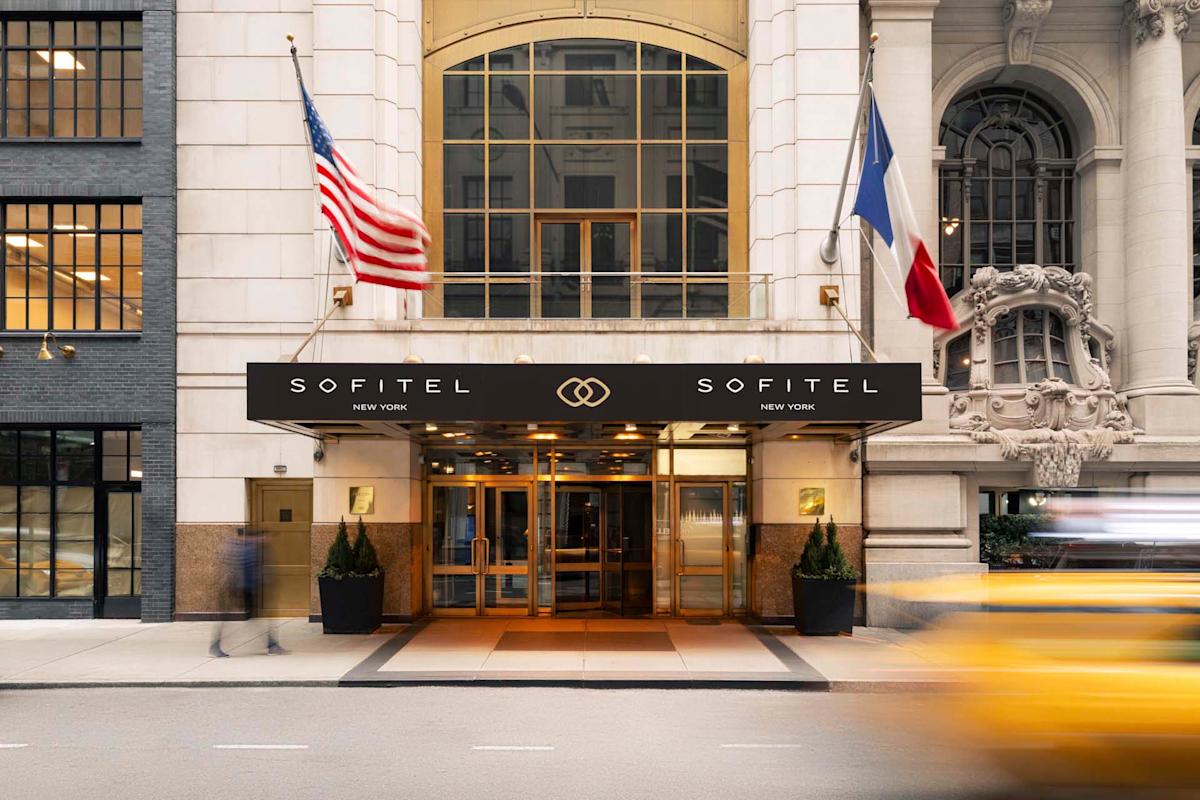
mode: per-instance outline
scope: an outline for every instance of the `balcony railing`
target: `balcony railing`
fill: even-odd
[[[680,272],[495,272],[491,273],[457,272],[431,274],[431,285],[424,293],[424,316],[428,318],[601,319],[768,319],[770,277],[768,273]]]

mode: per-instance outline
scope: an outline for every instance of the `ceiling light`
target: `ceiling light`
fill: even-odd
[[[962,362],[962,366],[970,366],[971,362],[971,360],[969,356],[963,358],[961,364]]]
[[[735,423],[731,423],[726,426],[726,430],[731,433],[736,433],[741,431],[739,424]]]
[[[69,70],[73,71],[85,69],[83,65],[75,59],[71,51],[67,50],[55,50],[53,53],[53,65],[55,70]],[[36,54],[49,64],[51,60],[51,53],[47,50],[38,50]]]
[[[543,440],[550,441],[558,439],[558,434],[554,433],[535,433],[530,435],[530,438],[534,440]]]
[[[615,439],[620,440],[637,440],[643,438],[641,434],[637,433],[619,433],[615,435]]]
[[[433,423],[425,423],[425,432],[434,432],[438,431],[438,425]]]
[[[451,439],[452,438],[458,438],[468,436],[469,434],[468,432],[460,431],[451,431],[440,434],[445,438]]]
[[[27,236],[16,234],[5,234],[5,243],[13,247],[36,248],[43,248],[44,244]]]
[[[67,224],[55,224],[52,228],[56,231],[61,231],[72,232],[71,235],[81,238],[95,238],[95,233],[85,225],[79,224],[75,225]],[[76,231],[85,231],[81,233]]]
[[[625,423],[625,432],[637,432],[637,425],[633,423]]]

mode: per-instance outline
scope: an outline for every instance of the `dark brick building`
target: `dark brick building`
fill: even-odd
[[[0,111],[0,202],[3,206],[4,301],[0,306],[0,593],[0,618],[138,616],[147,621],[170,621],[174,606],[176,222],[174,5],[163,0],[79,0],[68,2],[0,2],[0,45],[6,60],[4,106]]]

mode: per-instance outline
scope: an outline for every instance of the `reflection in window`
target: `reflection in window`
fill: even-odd
[[[524,313],[558,316],[589,314],[660,316],[728,316],[729,291],[719,278],[687,288],[677,273],[728,272],[728,75],[709,62],[654,45],[599,39],[570,39],[518,45],[459,63],[443,73],[443,187],[444,273],[480,272],[453,278],[443,286],[442,313],[448,316],[519,316]],[[567,253],[564,230],[549,228],[546,213],[571,209],[608,212],[624,225],[606,250],[602,221],[587,213],[594,242]],[[652,283],[612,277],[589,281],[567,276],[522,283],[516,273],[556,272],[675,272],[677,277]],[[591,286],[592,302],[583,296]]]
[[[142,326],[142,206],[136,203],[3,203],[0,208],[3,217],[4,259],[0,316],[5,330],[140,330]]]
[[[1061,318],[1049,310],[1034,308],[1004,314],[998,318],[992,332],[993,379],[995,384],[1028,384],[1051,378],[1059,378],[1069,383],[1073,381],[1066,339],[1066,330]]]
[[[142,22],[138,19],[75,20],[67,19],[11,19],[0,22],[0,41],[4,88],[3,136],[7,138],[102,138],[141,137],[143,128]]]
[[[137,488],[141,470],[141,431],[51,430],[24,430],[0,429],[0,597],[92,597],[94,582],[98,496],[115,481],[123,482],[130,490]],[[136,528],[140,535],[140,503]],[[135,567],[140,571],[140,553]]]
[[[969,383],[971,367],[970,344],[970,334],[965,334],[955,339],[948,344],[946,350],[946,386],[951,390],[965,389],[969,388]]]
[[[939,143],[946,147],[946,157],[939,169],[941,229],[940,259],[942,280],[950,295],[962,290],[975,270],[988,265],[1004,270],[1026,262],[1074,270],[1075,209],[1073,176],[1075,167],[1070,135],[1064,120],[1036,95],[1023,90],[999,87],[968,92],[948,107],[941,122]]]

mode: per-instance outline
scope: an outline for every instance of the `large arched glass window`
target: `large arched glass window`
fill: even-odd
[[[945,159],[939,170],[941,229],[940,258],[942,281],[951,295],[964,288],[974,271],[988,265],[1004,270],[1026,262],[1074,270],[1075,203],[1073,181],[1075,162],[1069,133],[1062,117],[1031,92],[1013,88],[991,88],[966,92],[947,108],[940,126],[939,143],[945,147]]]
[[[1057,314],[1042,308],[1028,308],[1018,311],[1011,311],[998,318],[992,332],[992,382],[997,385],[1030,384],[1051,377],[1059,378],[1069,383],[1073,381],[1066,343],[1066,329],[1062,320]]]
[[[427,313],[452,317],[728,317],[741,300],[730,293],[729,75],[714,64],[685,53],[647,43],[598,39],[563,39],[520,44],[460,62],[442,72],[441,166],[442,308],[427,308]]]

